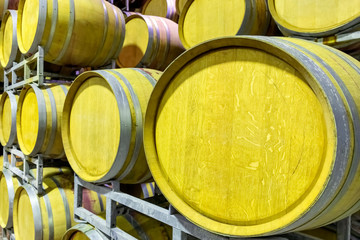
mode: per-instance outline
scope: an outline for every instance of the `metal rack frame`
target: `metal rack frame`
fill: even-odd
[[[164,208],[145,200],[140,199],[120,191],[121,186],[119,182],[111,182],[112,188],[87,182],[81,179],[75,174],[74,181],[74,218],[76,222],[83,223],[89,223],[102,232],[110,239],[127,239],[134,240],[136,239],[125,232],[116,226],[116,217],[126,212],[126,209],[131,209],[171,226],[173,230],[173,240],[184,240],[191,236],[201,239],[214,240],[224,240],[249,239],[253,240],[257,239],[280,240],[286,239],[309,240],[317,239],[305,234],[299,233],[291,233],[277,236],[258,238],[234,238],[221,236],[210,232],[197,226],[190,222],[170,205],[169,209]],[[82,194],[83,188],[94,191],[106,197],[106,219],[103,219],[82,207]],[[339,240],[350,240],[350,229],[351,225],[348,224],[350,217],[337,229],[343,231],[344,228],[349,231],[344,234],[337,235]]]
[[[48,166],[59,167],[68,166],[68,163],[60,161],[55,161],[47,158],[45,162],[41,154],[34,157],[30,157],[26,156],[19,150],[17,146],[13,145],[12,147],[3,147],[3,167],[9,170],[13,176],[17,176],[21,179],[23,183],[27,183],[31,185],[35,189],[37,194],[39,195],[43,193],[43,189],[42,185],[43,181],[43,168]],[[32,168],[36,168],[36,175],[35,177],[30,174],[30,169],[34,169]],[[16,166],[16,162],[23,162],[22,170]],[[8,158],[8,154],[12,155],[11,156],[11,164]]]
[[[12,67],[10,69],[4,70],[4,91],[14,90],[22,87],[26,84],[35,83],[39,86],[43,86],[45,83],[46,78],[54,79],[52,78],[72,80],[76,77],[74,76],[70,76],[53,73],[45,72],[44,69],[44,49],[40,46],[38,46],[38,50],[35,54],[30,57],[25,59],[18,63],[14,62]],[[35,68],[37,70],[31,70]]]
[[[2,229],[2,238],[0,239],[4,240],[8,240],[7,233],[8,232],[9,232],[10,238],[10,240],[15,240],[15,236],[12,228],[10,229]]]

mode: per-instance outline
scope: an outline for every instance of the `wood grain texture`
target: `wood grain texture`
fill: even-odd
[[[45,157],[60,158],[64,158],[64,153],[61,136],[61,126],[62,110],[67,92],[68,86],[64,85],[59,85],[53,84],[41,89],[38,88],[34,85],[26,85],[23,89],[20,94],[17,112],[17,116],[16,125],[18,142],[21,149],[25,155],[33,156],[41,152]]]
[[[8,9],[17,10],[18,8],[19,0],[1,0],[0,3],[0,20],[2,20],[5,14]]]
[[[73,203],[74,199],[73,184],[73,179],[72,175],[54,174],[45,178],[43,183],[43,187],[45,190],[45,195],[41,196],[36,196],[30,189],[23,186],[18,189],[15,194],[14,205],[14,230],[16,239],[49,239],[52,235],[54,240],[60,240],[64,234],[68,229],[76,224],[73,219]],[[90,194],[87,192],[83,199],[87,199],[87,201],[91,201],[93,205],[87,205],[95,208],[89,210],[96,214],[100,214],[100,202],[102,199],[95,193]],[[41,227],[40,231],[35,231],[35,224],[38,224],[41,220]],[[32,209],[41,214],[37,217]],[[51,218],[49,218],[49,214],[50,210],[52,214]],[[34,205],[38,203],[38,208]]]
[[[247,0],[240,0],[226,1],[226,2],[214,0],[189,0],[186,3],[181,13],[179,21],[179,36],[185,48],[189,48],[195,45],[208,40],[220,37],[240,35],[264,35],[267,31],[269,26],[270,18],[267,8],[266,1],[262,0],[251,1]]]
[[[344,30],[360,23],[359,16],[360,18],[360,2],[356,0],[331,0],[327,1],[315,0],[306,0],[302,1],[290,0],[269,0],[268,3],[271,14],[279,26],[284,35],[318,36],[317,37],[334,35],[336,33]]]
[[[17,10],[8,10],[5,14],[3,18],[1,23],[0,36],[1,41],[0,46],[0,63],[3,68],[8,68],[12,66],[14,62],[19,62],[21,54],[18,48],[17,41],[16,29],[17,21]]]
[[[57,1],[48,0],[44,1],[28,0],[21,0],[19,6],[19,18],[17,28],[18,42],[21,53],[33,53],[37,51],[37,46],[40,45],[44,47],[45,53],[45,60],[52,63],[60,65],[93,66],[99,66],[103,65],[118,55],[123,43],[125,27],[124,17],[120,9],[106,1],[98,0],[92,1],[90,5],[88,1]]]
[[[175,22],[177,22],[179,16],[176,10],[176,5],[175,0],[147,0],[142,8],[142,9],[141,13],[145,15],[157,16],[167,18],[174,21]]]
[[[151,178],[147,165],[142,144],[142,124],[146,109],[147,103],[156,80],[160,77],[160,72],[148,69],[117,69],[115,70],[89,71],[78,76],[72,85],[65,101],[62,123],[62,133],[64,146],[67,158],[74,171],[84,180],[100,182],[112,179],[117,179],[124,183],[134,183],[145,182]]]
[[[152,174],[161,191],[175,208],[191,221],[210,231],[229,236],[258,236],[311,228],[329,223],[358,209],[359,190],[355,183],[359,175],[358,165],[359,94],[360,78],[359,63],[350,57],[318,44],[295,39],[255,37],[231,37],[207,42],[189,50],[168,67],[158,82],[149,101],[144,128],[144,142],[147,160]]]
[[[119,228],[137,239],[161,240],[165,240],[172,239],[172,231],[171,227],[151,218],[139,213],[133,212],[135,211],[131,211],[123,216],[118,216],[116,220],[116,224]],[[105,239],[107,238],[102,238],[100,234],[96,234],[96,229],[90,225],[86,225],[82,224],[82,226],[78,225],[67,231],[64,235],[63,240],[96,240]],[[95,235],[98,238],[94,238]]]
[[[16,116],[18,96],[13,94],[10,92],[4,92],[1,97],[0,102],[0,140],[2,145],[10,147],[12,144],[17,142],[16,133]]]
[[[178,35],[178,25],[172,21],[162,17],[139,15],[134,15],[126,18],[126,33],[124,45],[117,59],[117,65],[120,67],[146,67],[154,69],[163,70],[178,56],[184,51],[184,49]]]

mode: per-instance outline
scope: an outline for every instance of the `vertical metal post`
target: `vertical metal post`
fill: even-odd
[[[78,178],[78,177],[75,173],[74,176],[74,218],[76,222],[84,222],[78,218],[75,213],[76,213],[76,209],[82,207],[83,188],[80,184]]]
[[[117,214],[114,214],[116,210],[116,202],[109,198],[106,198],[106,227],[110,229],[116,227],[116,220]]]
[[[27,182],[28,181],[27,177],[29,174],[29,165],[27,159],[28,157],[25,156],[23,159],[23,174],[22,179]]]
[[[9,165],[8,155],[5,145],[3,148],[3,167],[7,167],[8,169]]]
[[[37,194],[42,194],[43,190],[42,184],[43,180],[43,159],[41,155],[38,155],[37,164],[36,182],[37,192]]]
[[[44,50],[40,45],[38,48],[37,69],[38,81],[38,85],[40,86],[43,86],[44,82]]]
[[[351,234],[351,216],[350,216],[343,219],[338,222],[337,223],[337,239],[340,240],[350,240]]]
[[[129,0],[126,0],[126,11],[129,11]]]
[[[186,240],[187,238],[187,234],[176,228],[173,228],[173,234],[172,239],[175,240]]]

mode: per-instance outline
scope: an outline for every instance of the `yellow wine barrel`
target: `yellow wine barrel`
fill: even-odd
[[[21,182],[17,177],[13,176],[9,170],[4,169],[0,174],[0,203],[1,201],[0,208],[0,226],[3,228],[9,228],[13,226],[13,205],[15,193],[18,187],[21,186]],[[70,168],[62,168],[45,167],[43,170],[43,177],[49,177],[60,174],[71,174],[72,172]],[[36,177],[36,169],[31,169],[30,174],[34,177]]]
[[[40,153],[47,157],[56,158],[64,158],[65,154],[63,148],[61,137],[61,124],[62,110],[66,95],[69,87],[65,85],[57,85],[53,84],[41,89],[33,84],[31,84],[24,87],[20,94],[18,104],[16,125],[17,131],[17,137],[20,148],[25,155],[33,156]]]
[[[5,146],[10,147],[15,143],[17,142],[16,121],[17,104],[19,96],[13,94],[11,91],[7,91],[2,94],[0,101],[0,140],[2,145]]]
[[[3,18],[7,10],[10,9],[17,10],[18,8],[19,0],[2,0],[0,3],[0,20],[3,20]]]
[[[145,15],[157,16],[166,18],[174,21],[177,22],[179,16],[177,13],[176,9],[175,0],[147,0],[144,5],[141,12]]]
[[[138,239],[159,240],[168,240],[172,239],[172,231],[171,227],[156,220],[148,217],[142,214],[131,211],[131,212],[121,216],[118,216],[116,225],[122,230],[134,237]],[[66,232],[63,237],[63,240],[93,240],[108,239],[99,231],[92,226],[88,224],[78,224]]]
[[[25,239],[52,239],[56,240],[61,239],[64,233],[69,229],[76,224],[73,219],[74,194],[73,189],[73,178],[65,175],[57,175],[44,179],[43,186],[45,194],[41,196],[37,196],[33,189],[28,185],[24,185],[18,188],[15,194],[14,204],[13,221],[15,238],[20,240]],[[92,212],[98,213],[100,209],[104,209],[100,205],[101,200],[96,193],[87,196],[88,199],[96,203],[91,206],[96,206],[96,209],[92,209]]]
[[[13,62],[19,62],[21,54],[18,48],[17,41],[16,29],[17,23],[17,10],[7,10],[3,18],[1,23],[0,36],[1,41],[0,48],[0,63],[3,68],[8,68],[13,66]]]
[[[181,13],[179,21],[179,36],[185,48],[189,48],[200,43],[211,39],[228,36],[243,35],[263,35],[267,33],[270,21],[270,17],[265,0],[229,0],[225,1],[211,0],[189,0],[186,3]]]
[[[124,17],[120,9],[106,1],[100,0],[91,1],[91,5],[87,0],[69,0],[71,1],[47,0],[42,1],[34,0],[20,0],[18,14],[17,35],[19,48],[21,52],[25,54],[37,52],[39,46],[44,47],[45,61],[60,65],[91,66],[100,66],[117,57],[121,48],[124,39],[125,27]]]
[[[154,69],[163,70],[179,55],[184,51],[184,49],[178,35],[178,27],[176,23],[164,18],[154,16],[132,15],[126,19],[126,35],[123,47],[117,59],[117,65],[120,67],[146,67]]]
[[[183,10],[187,0],[176,0],[175,3],[177,13],[180,15],[182,11]]]
[[[360,29],[360,2],[357,0],[331,0],[327,1],[317,0],[305,0],[301,1],[293,0],[269,0],[268,3],[270,12],[273,18],[277,23],[284,36],[293,35],[313,37],[317,37],[330,36],[343,31],[348,31],[352,28]]]
[[[147,166],[143,148],[142,133],[143,119],[145,114],[147,103],[154,85],[159,77],[161,72],[148,69],[120,69],[118,70],[106,70],[85,72],[77,77],[71,86],[65,101],[62,120],[62,138],[67,158],[73,170],[84,180],[90,182],[101,182],[116,178],[123,183],[141,183],[151,179],[151,175]]]
[[[315,228],[345,217],[360,209],[360,116],[360,63],[348,55],[329,47],[300,39],[253,36],[243,37],[238,36],[208,41],[189,50],[176,59],[164,72],[153,90],[146,113],[144,129],[144,143],[148,164],[155,181],[166,198],[176,209],[191,221],[210,231],[229,236],[259,236]]]
[[[0,226],[3,228],[8,228],[12,227],[13,223],[12,218],[13,220],[13,206],[14,196],[17,189],[21,184],[18,178],[17,177],[13,177],[10,171],[6,169],[3,169],[0,173],[0,203],[1,201],[0,208]]]

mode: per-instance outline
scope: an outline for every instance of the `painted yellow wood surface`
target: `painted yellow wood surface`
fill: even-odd
[[[9,217],[11,216],[12,218],[12,212],[10,212],[10,208],[12,208],[14,195],[17,189],[20,185],[20,183],[16,177],[11,177],[11,179],[7,179],[1,171],[0,173],[0,203],[1,201],[0,208],[0,226],[3,228],[8,228],[12,227],[12,222],[9,222]],[[12,188],[8,189],[8,185],[12,186],[10,187]],[[8,170],[3,170],[6,171]]]
[[[142,14],[156,16],[167,18],[169,19],[177,22],[178,18],[178,13],[177,15],[175,0],[147,0],[144,5],[142,9]]]
[[[16,121],[16,117],[14,120],[12,117],[12,112],[16,112],[17,106],[17,104],[11,104],[9,97],[7,92],[4,92],[1,97],[0,104],[0,140],[2,145],[4,146],[8,144],[9,142],[10,135],[11,133],[16,134],[16,128],[12,128],[12,124]],[[15,94],[16,101],[18,100],[18,96],[16,95]]]
[[[179,23],[179,36],[185,48],[189,48],[195,45],[208,40],[220,37],[239,35],[264,35],[268,29],[269,21],[269,17],[266,11],[266,4],[264,0],[249,1],[245,0],[220,1],[214,0],[189,0],[186,3],[180,16]]]
[[[37,0],[21,0],[19,6],[19,15],[17,28],[17,32],[20,51],[24,53],[33,53],[37,51],[37,45],[42,45],[45,49],[45,60],[49,62],[61,65],[94,66],[100,66],[105,64],[111,59],[116,57],[121,49],[124,37],[125,26],[124,17],[120,9],[106,1],[96,0],[89,4],[86,0],[76,1],[56,1],[58,5],[57,9],[57,13],[53,11],[53,0],[45,0],[47,12],[44,12],[44,29],[40,28],[41,24],[38,23],[41,13],[40,9],[44,9]],[[37,31],[42,34],[38,41],[36,35]],[[55,22],[55,16],[58,18]]]
[[[176,0],[176,9],[178,14],[180,14],[182,11],[185,5],[187,0]]]
[[[143,121],[148,100],[150,96],[153,86],[148,78],[154,83],[159,78],[160,72],[153,70],[145,69],[141,70],[133,69],[118,69],[116,70],[105,70],[98,73],[89,71],[84,73],[78,77],[72,85],[65,101],[62,123],[62,133],[64,146],[67,157],[70,164],[76,173],[83,179],[87,181],[105,181],[114,178],[118,178],[134,160],[133,170],[121,178],[122,183],[136,183],[149,174],[142,146],[136,151],[134,142],[141,141],[136,134],[138,121]],[[131,122],[126,123],[125,120],[120,118],[119,111],[120,107],[131,114]],[[109,84],[109,81],[115,82],[123,89],[121,96],[114,93]],[[129,142],[129,153],[119,152],[120,142]],[[129,136],[120,137],[120,132],[123,131],[119,125],[124,124],[129,131]],[[118,106],[118,100],[122,98],[122,95],[129,102],[129,106]],[[116,166],[120,169],[109,177],[108,172]],[[115,163],[122,156],[126,159],[121,163]],[[139,120],[136,112],[140,110],[142,116]],[[139,106],[136,106],[134,97],[138,99]],[[128,81],[131,86],[127,86],[124,81]],[[133,154],[139,155],[132,160]],[[124,77],[120,78],[116,73],[120,74]],[[143,181],[150,179],[150,175]],[[134,96],[131,96],[131,91],[133,91]],[[139,127],[142,129],[142,123]]]
[[[34,87],[28,85],[21,91],[19,99],[19,105],[17,113],[17,135],[19,144],[22,151],[27,155],[34,155],[38,153],[42,153],[46,156],[49,156],[55,158],[60,158],[64,157],[63,152],[63,147],[61,137],[61,125],[62,111],[67,89],[70,87],[66,85],[60,85],[52,84],[54,85],[49,85],[44,89],[38,89],[39,93],[37,97],[34,91]],[[38,139],[39,137],[44,139],[43,143],[37,150],[36,145],[40,140]],[[40,111],[39,108],[41,105],[45,105],[44,110]],[[51,102],[54,102],[56,109],[52,109]],[[39,131],[42,127],[45,131],[42,135]],[[41,124],[40,119],[45,119],[45,124]],[[51,143],[51,135],[54,134],[54,141]],[[48,94],[47,90],[51,91],[51,95]],[[53,114],[55,114],[55,119],[53,119]],[[53,120],[55,125],[53,127]]]
[[[148,47],[149,38],[149,34],[148,27],[145,21],[141,18],[136,18],[126,23],[126,35],[123,47],[117,60],[118,66],[125,67],[133,67],[138,65],[145,54]]]
[[[19,62],[21,54],[17,46],[16,28],[17,22],[17,11],[15,10],[8,10],[5,14],[2,20],[0,32],[0,37],[1,41],[0,48],[0,63],[3,68],[8,68],[12,66],[14,61],[15,62]]]
[[[65,193],[66,200],[69,205],[71,223],[70,226],[74,226],[76,224],[73,219],[73,203],[74,199],[73,186],[73,180],[72,175],[66,175],[53,175],[52,178],[45,178],[43,184],[47,196],[50,202],[51,206],[53,219],[49,219],[44,199],[44,196],[35,197],[37,198],[32,201],[38,201],[40,206],[42,226],[42,238],[41,237],[41,232],[34,232],[34,221],[39,221],[39,219],[35,219],[35,215],[32,211],[32,205],[28,193],[24,188],[20,187],[15,194],[14,207],[14,230],[16,239],[37,239],[40,235],[40,239],[49,239],[49,222],[52,221],[54,225],[54,240],[61,239],[67,229],[66,226],[66,209],[59,189],[53,180],[56,179],[60,184],[62,189]],[[91,194],[87,196],[89,201],[93,201],[98,209],[99,201],[97,194]],[[91,210],[94,211],[98,214],[97,210]]]
[[[117,59],[117,65],[120,67],[146,67],[154,69],[163,70],[179,55],[184,51],[182,44],[179,38],[178,29],[178,25],[174,22],[165,18],[153,16],[137,15],[132,15],[126,19],[126,35],[124,45]]]
[[[330,0],[326,1],[318,0],[304,0],[300,1],[294,0],[269,0],[269,8],[272,15],[279,25],[285,28],[283,32],[288,34],[290,33],[286,29],[292,31],[296,34],[313,33],[322,33],[325,37],[328,31],[342,27],[352,21],[359,23],[360,11],[360,2],[357,0]]]
[[[118,216],[116,220],[116,225],[122,230],[134,237],[138,239],[143,239],[143,237],[139,234],[139,230],[145,234],[149,240],[165,240],[172,239],[172,231],[171,227],[158,221],[148,217],[139,213],[135,213],[134,211],[129,211],[131,212],[123,216]],[[86,240],[90,239],[88,236],[90,232],[97,231],[95,228],[89,225],[87,226],[81,226],[79,229],[79,225],[67,231],[64,235],[63,240]],[[106,217],[102,213],[101,217]]]
[[[355,167],[358,174],[352,179],[346,180],[347,171],[331,197],[337,202],[335,206],[325,207],[325,214],[320,216],[321,210],[313,207],[329,182],[338,173],[334,166],[337,153],[337,128],[329,101],[310,68],[305,68],[285,51],[274,45],[270,41],[281,41],[291,47],[293,45],[284,39],[247,37],[233,37],[210,42],[192,49],[181,56],[165,71],[155,88],[149,102],[144,129],[144,142],[148,163],[153,176],[161,191],[175,208],[191,221],[211,231],[225,235],[240,236],[256,236],[281,231],[286,227],[290,230],[308,228],[328,223],[359,201],[359,188],[355,183],[360,175],[356,165],[352,166],[351,155],[346,159],[337,160],[347,164],[346,171]],[[358,86],[360,82],[360,76],[356,69],[320,45],[299,40],[290,40],[299,44],[294,49],[307,49],[325,61],[344,82],[357,104],[360,104]],[[334,79],[334,73],[326,69],[316,57],[310,56],[320,66],[333,82],[341,97],[345,96]],[[340,192],[345,180],[350,182],[350,187],[341,199],[335,199],[336,193]],[[302,226],[301,219],[308,210],[312,218],[320,217]],[[352,152],[354,145],[354,133],[351,127],[348,149],[342,150]],[[350,108],[343,97],[344,108]],[[300,57],[301,51],[296,54]]]

